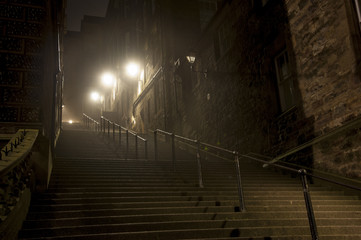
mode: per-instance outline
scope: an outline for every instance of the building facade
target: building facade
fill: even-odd
[[[338,1],[334,0],[318,1],[255,0],[251,1],[178,1],[155,0],[133,3],[138,12],[126,24],[128,30],[121,27],[123,22],[121,15],[111,35],[128,36],[124,31],[129,31],[138,37],[108,45],[109,51],[114,53],[115,46],[123,52],[111,55],[120,62],[130,58],[125,49],[137,49],[136,57],[143,71],[136,80],[119,89],[114,99],[121,106],[112,110],[120,117],[122,124],[141,132],[158,128],[235,150],[244,154],[255,153],[274,158],[306,144],[307,146],[283,159],[287,162],[305,167],[320,169],[350,177],[359,177],[360,144],[358,122],[360,115],[360,28],[360,4],[358,0]],[[113,16],[117,15],[116,7],[131,12],[135,11],[129,1],[115,1],[110,1],[109,10],[113,9]],[[186,56],[195,56],[195,61],[190,63]],[[112,64],[117,66],[120,75],[120,65]],[[322,142],[318,142],[320,138],[326,138]]]
[[[42,184],[46,185],[51,169],[55,144],[60,132],[62,115],[63,73],[63,42],[65,7],[65,1],[6,1],[0,1],[0,28],[1,32],[0,51],[0,124],[2,133],[14,133],[20,128],[34,128],[40,130],[39,145],[39,163],[45,169]]]

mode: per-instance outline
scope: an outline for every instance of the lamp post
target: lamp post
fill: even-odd
[[[116,84],[115,77],[112,73],[108,72],[104,72],[101,77],[101,81],[103,85],[106,89],[105,88],[104,101],[104,111],[108,111],[111,110],[111,95],[113,95],[113,100],[115,100],[115,92]],[[110,94],[109,95],[109,90],[112,93]]]
[[[99,103],[99,107],[100,115],[101,117],[103,113],[103,109],[104,97],[97,92],[96,91],[92,91],[90,95],[90,99],[98,105]]]

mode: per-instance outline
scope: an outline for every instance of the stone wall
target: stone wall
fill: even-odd
[[[339,126],[351,116],[358,116],[361,112],[361,99],[359,98],[361,91],[361,87],[360,76],[356,74],[357,61],[356,61],[354,49],[352,45],[347,13],[346,7],[344,1],[331,0],[325,1],[300,1],[286,1],[288,11],[294,51],[296,56],[297,74],[300,89],[302,96],[304,110],[306,117],[314,116],[315,122],[315,131],[317,135],[332,128]]]
[[[361,84],[358,66],[360,62],[357,57],[354,44],[352,40],[352,6],[345,1],[329,0],[327,1],[286,1],[292,38],[292,42],[296,58],[297,74],[304,112],[306,119],[313,119],[314,136],[320,136],[347,124],[351,120],[360,115],[361,111]],[[344,131],[340,134],[318,144],[313,147],[313,155],[315,167],[322,170],[350,177],[359,177],[360,149],[359,128]]]
[[[0,41],[0,122],[41,122],[41,113],[40,103],[42,94],[41,88],[44,75],[42,69],[44,62],[42,54],[42,48],[44,45],[44,37],[46,13],[46,1],[5,1],[0,1],[0,30],[2,33]]]
[[[277,4],[273,4],[261,9],[255,9],[250,5],[236,1],[225,4],[199,42],[196,47],[197,59],[193,69],[193,77],[198,78],[193,86],[185,112],[187,116],[184,126],[191,125],[194,132],[183,131],[185,135],[192,134],[204,141],[231,149],[237,150],[243,153],[253,152],[266,153],[270,147],[272,138],[270,134],[273,120],[279,113],[277,90],[273,58],[280,51],[286,48],[288,42],[285,26],[285,13],[283,7]],[[217,51],[217,45],[219,29],[228,24],[231,28],[228,39],[231,43],[230,48],[222,54]],[[182,74],[183,81],[190,81],[186,73]]]

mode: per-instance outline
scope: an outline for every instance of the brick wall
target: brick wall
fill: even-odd
[[[359,62],[352,35],[352,3],[344,1],[330,0],[326,1],[286,1],[288,12],[293,46],[296,58],[297,75],[305,117],[313,119],[314,136],[319,136],[346,124],[351,120],[360,115],[361,111],[361,84],[358,66]],[[314,164],[316,168],[350,177],[360,177],[360,148],[359,129],[345,131],[334,137],[314,146],[313,151]]]
[[[329,128],[333,128],[340,125],[351,116],[358,116],[361,112],[361,101],[359,97],[361,92],[360,76],[356,74],[357,67],[357,63],[353,46],[351,40],[351,33],[349,28],[347,10],[344,1],[331,0],[325,1],[303,1],[286,1],[288,11],[294,51],[296,56],[297,74],[300,89],[302,96],[304,110],[306,117],[314,116],[315,122],[315,131],[317,135]]]
[[[42,69],[44,62],[42,50],[44,43],[44,37],[46,10],[46,1],[9,1],[0,1],[0,29],[1,33],[0,46],[0,118],[0,122],[41,122],[40,110],[40,99],[42,95],[42,91],[40,87],[42,85],[43,73]]]

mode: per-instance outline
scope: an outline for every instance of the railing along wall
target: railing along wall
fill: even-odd
[[[154,146],[155,160],[158,160],[158,134],[162,134],[171,137],[171,147],[173,167],[173,171],[175,171],[176,154],[175,141],[176,140],[190,144],[196,147],[197,150],[196,157],[198,169],[198,175],[199,187],[204,188],[202,169],[201,160],[201,147],[205,147],[222,152],[233,155],[233,161],[235,165],[235,168],[237,176],[238,195],[240,206],[240,211],[242,212],[246,211],[243,193],[242,183],[240,169],[239,159],[239,155],[237,151],[232,151],[212,145],[205,143],[201,142],[198,140],[188,138],[171,133],[158,129],[154,130]]]
[[[1,223],[5,222],[12,210],[20,200],[23,192],[28,186],[29,188],[31,173],[32,173],[30,160],[32,148],[38,135],[38,130],[32,129],[20,129],[13,135],[8,143],[1,149],[0,156],[0,178],[2,191],[0,191],[0,215]]]
[[[198,140],[191,139],[158,129],[154,131],[154,144],[155,160],[158,160],[158,134],[162,134],[171,137],[171,146],[173,166],[175,166],[176,156],[175,152],[176,150],[175,146],[176,140],[185,143],[193,145],[197,150],[196,157],[197,155],[198,166],[199,186],[203,187],[202,171],[200,157],[201,148],[201,146],[211,149],[226,153],[233,154],[235,166],[237,174],[238,191],[239,195],[240,208],[242,212],[246,211],[245,203],[243,195],[239,161],[239,157],[249,159],[263,164],[264,167],[269,165],[279,169],[285,170],[291,173],[295,173],[299,175],[301,181],[304,199],[307,213],[311,236],[313,240],[319,239],[318,234],[315,216],[314,214],[310,192],[307,180],[307,176],[325,181],[334,184],[354,190],[361,191],[359,187],[347,184],[330,179],[323,176],[308,173],[304,168],[297,169],[281,165],[276,163],[281,158],[277,157],[269,161],[263,160],[253,154],[242,155],[235,151],[232,151],[202,142]],[[311,143],[307,143],[302,146],[297,148],[299,150],[303,149]],[[292,153],[297,152],[292,150],[281,156],[287,156]],[[330,133],[329,136],[332,136],[341,131],[337,130]],[[310,142],[318,142],[326,138],[322,137]],[[352,122],[351,126],[355,126],[356,122]],[[217,154],[216,157],[220,157]]]
[[[95,132],[101,131],[100,128],[100,123],[89,116],[83,113],[83,125],[87,128],[91,130],[97,131]]]
[[[102,116],[100,120],[100,126],[99,130],[103,135],[108,137],[108,139],[112,139],[114,144],[116,144],[116,139],[118,142],[119,148],[121,148],[123,144],[122,141],[122,137],[124,134],[125,138],[125,149],[126,151],[125,156],[126,160],[128,158],[129,150],[129,146],[130,136],[132,136],[134,140],[135,148],[135,159],[138,159],[139,155],[139,142],[143,142],[144,148],[144,158],[147,159],[148,157],[148,141],[135,132],[124,127]]]

